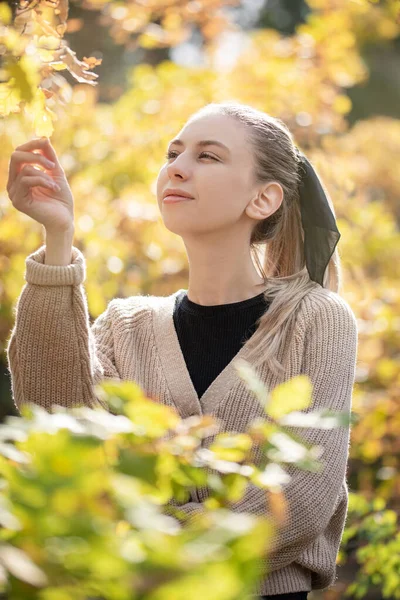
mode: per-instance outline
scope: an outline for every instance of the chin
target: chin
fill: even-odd
[[[187,232],[181,228],[178,223],[175,223],[169,222],[169,218],[165,220],[163,217],[163,223],[164,227],[172,233],[176,234],[177,235],[182,236]]]

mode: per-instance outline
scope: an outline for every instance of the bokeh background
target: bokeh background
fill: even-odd
[[[112,298],[141,294],[166,295],[188,284],[188,267],[183,241],[163,227],[155,195],[155,183],[169,141],[192,113],[206,103],[233,100],[244,102],[282,119],[293,133],[297,145],[312,159],[334,202],[341,239],[339,245],[344,274],[343,294],[359,320],[359,352],[352,411],[358,418],[352,430],[348,480],[350,495],[349,515],[338,563],[338,581],[334,589],[310,595],[310,600],[341,599],[352,584],[365,599],[400,598],[400,536],[399,532],[400,490],[400,235],[400,2],[394,1],[347,0],[195,0],[184,3],[170,0],[147,2],[90,0],[60,4],[61,12],[55,14],[50,2],[41,4],[45,15],[56,25],[60,39],[45,39],[40,54],[24,47],[0,45],[0,128],[0,418],[18,414],[12,402],[5,349],[15,319],[14,306],[24,284],[25,258],[45,242],[42,226],[13,208],[6,191],[9,158],[15,147],[38,135],[49,135],[64,168],[75,197],[75,244],[87,258],[87,277],[85,282],[91,321],[104,311]],[[19,36],[28,40],[39,23],[31,5],[19,15],[15,2],[0,2],[0,16],[11,10]],[[42,63],[58,51],[62,39],[65,57],[46,67]],[[7,53],[22,58],[5,63]]]

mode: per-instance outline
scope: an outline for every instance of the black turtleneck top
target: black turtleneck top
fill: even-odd
[[[183,356],[194,387],[200,399],[211,383],[235,356],[246,341],[253,335],[257,328],[259,319],[270,304],[265,299],[263,292],[258,295],[243,301],[228,304],[205,306],[192,302],[187,295],[187,291],[183,290],[177,295],[173,316],[174,323]]]

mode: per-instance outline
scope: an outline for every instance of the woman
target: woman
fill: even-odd
[[[65,176],[49,140],[33,140],[17,148],[11,159],[8,192],[15,207],[45,225],[47,244],[26,258],[26,283],[18,300],[15,325],[7,349],[14,402],[18,408],[29,399],[50,410],[56,394],[66,406],[98,403],[93,385],[105,378],[135,380],[149,396],[175,408],[182,418],[197,414],[213,414],[224,427],[219,431],[245,431],[252,420],[266,413],[235,371],[236,359],[243,358],[259,369],[259,375],[269,389],[301,373],[309,376],[313,384],[312,410],[325,408],[350,413],[357,354],[357,323],[351,308],[338,293],[340,285],[340,262],[336,247],[338,234],[330,203],[310,163],[296,147],[288,129],[281,121],[251,107],[237,103],[209,104],[193,115],[167,148],[167,160],[157,177],[157,201],[165,227],[183,238],[189,261],[189,286],[166,297],[140,296],[114,299],[90,327],[83,283],[85,279],[85,258],[73,244],[73,201]],[[256,597],[285,600],[305,599],[310,590],[323,589],[335,583],[336,559],[347,512],[348,490],[345,476],[348,456],[349,428],[325,430],[298,428],[305,442],[324,447],[322,474],[288,468],[291,479],[284,491],[289,507],[288,525],[280,529],[268,561],[268,575],[257,584]],[[232,510],[267,515],[266,492],[250,483],[242,500],[232,504]],[[201,513],[208,488],[194,488],[190,502],[179,506],[185,515]],[[48,172],[38,175],[32,164],[44,165]],[[265,248],[264,267],[260,263],[257,250]],[[35,370],[28,358],[35,348]],[[211,436],[202,442],[208,447],[216,436]],[[52,160],[55,166],[45,165],[44,156]],[[48,188],[55,181],[61,190]],[[252,252],[261,273],[255,270]]]

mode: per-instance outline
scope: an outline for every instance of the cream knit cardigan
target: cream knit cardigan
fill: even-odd
[[[25,284],[16,303],[15,324],[7,345],[7,354],[14,403],[18,409],[25,402],[36,403],[50,411],[52,402],[68,407],[99,404],[92,386],[106,378],[134,380],[148,396],[174,408],[182,418],[207,413],[213,415],[224,424],[220,431],[244,431],[254,418],[266,416],[262,407],[237,374],[234,365],[236,358],[246,359],[248,350],[246,342],[199,399],[191,381],[173,323],[173,311],[176,292],[167,297],[139,296],[112,299],[102,314],[90,325],[85,289],[86,265],[84,255],[73,245],[71,264],[66,266],[44,265],[45,245],[26,258]],[[324,452],[321,458],[325,469],[320,473],[313,473],[290,467],[286,469],[292,480],[283,488],[289,509],[289,524],[280,529],[274,552],[268,558],[269,575],[261,579],[254,591],[255,595],[269,595],[326,588],[334,584],[336,577],[336,559],[347,515],[348,491],[346,476],[350,436],[350,427],[329,429],[291,428],[308,443],[323,445]],[[288,367],[284,376],[276,377],[262,365],[258,373],[269,389],[301,373],[309,376],[313,384],[313,403],[305,412],[325,408],[350,413],[356,363],[358,338],[357,321],[349,305],[341,296],[319,286],[303,298],[299,307],[295,333],[291,343]],[[264,490],[250,484],[242,500],[232,505],[232,510],[268,515]],[[192,501],[182,506],[188,514],[205,509],[201,503],[207,495],[207,488],[193,488]],[[210,436],[202,442],[208,447],[215,436]]]

